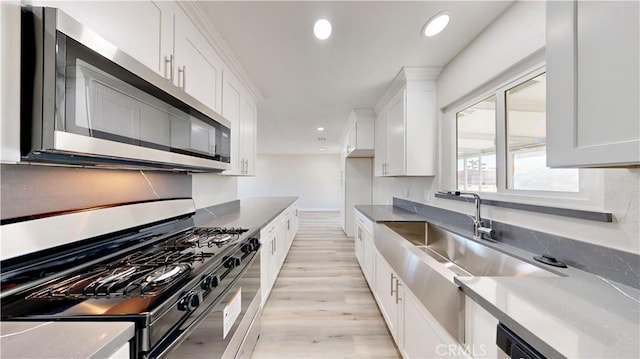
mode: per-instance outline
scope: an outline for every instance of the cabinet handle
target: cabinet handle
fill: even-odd
[[[287,230],[290,230],[291,226],[290,228],[290,220],[287,220]]]
[[[393,298],[394,292],[394,275],[392,272],[390,275],[390,296],[392,296]]]
[[[178,87],[182,88],[182,90],[185,90],[186,88],[186,66],[184,65],[178,68]]]
[[[169,55],[164,57],[164,77],[172,83],[173,83],[173,54]]]
[[[248,172],[248,161],[246,158],[244,161],[244,174],[247,174]]]
[[[396,299],[395,301],[397,305],[401,299],[399,298],[399,294],[398,287],[400,286],[399,281],[400,280],[396,279],[395,291]]]

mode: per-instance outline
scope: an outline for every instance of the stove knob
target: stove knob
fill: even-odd
[[[191,311],[198,307],[202,301],[203,297],[201,292],[197,291],[190,291],[185,294],[178,302],[178,310],[183,311]]]
[[[248,254],[253,250],[253,246],[252,243],[246,243],[241,246],[241,251],[246,254]]]
[[[227,256],[223,258],[224,267],[227,268],[233,268],[239,266],[241,261],[240,258],[229,256]]]
[[[252,248],[254,251],[258,251],[260,247],[260,242],[258,238],[251,238],[250,241]]]
[[[210,290],[218,286],[219,282],[219,277],[216,275],[210,274],[205,276],[204,276],[202,281],[201,284],[201,288],[205,290]]]

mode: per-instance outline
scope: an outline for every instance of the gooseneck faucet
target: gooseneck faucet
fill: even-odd
[[[475,201],[475,217],[473,223],[473,235],[474,239],[480,239],[493,240],[494,230],[490,227],[485,227],[482,220],[480,207],[481,205],[481,199],[479,195],[475,193],[470,192],[466,192],[454,191],[446,190],[448,191],[438,191],[438,193],[443,194],[454,196],[463,197],[472,197]]]

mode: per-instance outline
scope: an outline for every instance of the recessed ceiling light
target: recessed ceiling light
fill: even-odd
[[[320,132],[325,130],[325,128],[323,127],[319,127],[318,126],[317,131],[321,131]]]
[[[330,22],[328,20],[324,19],[319,19],[321,20],[316,21],[314,25],[314,34],[318,39],[323,40],[324,40],[330,37],[332,31],[332,27]]]
[[[322,152],[326,150],[324,148],[320,148],[320,149],[318,150]]]
[[[445,11],[437,14],[427,21],[425,25],[422,30],[422,35],[427,37],[431,37],[437,35],[445,29],[448,24],[450,19],[449,12]]]

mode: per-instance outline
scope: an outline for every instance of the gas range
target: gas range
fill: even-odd
[[[132,321],[136,323],[136,336],[133,343],[132,357],[164,357],[189,334],[199,322],[233,291],[249,268],[259,267],[259,233],[256,229],[252,234],[247,228],[232,228],[195,226],[192,213],[93,238],[78,240],[57,248],[32,253],[2,261],[2,320],[31,320]],[[132,211],[124,205],[121,210]],[[245,295],[249,292],[245,285]]]

